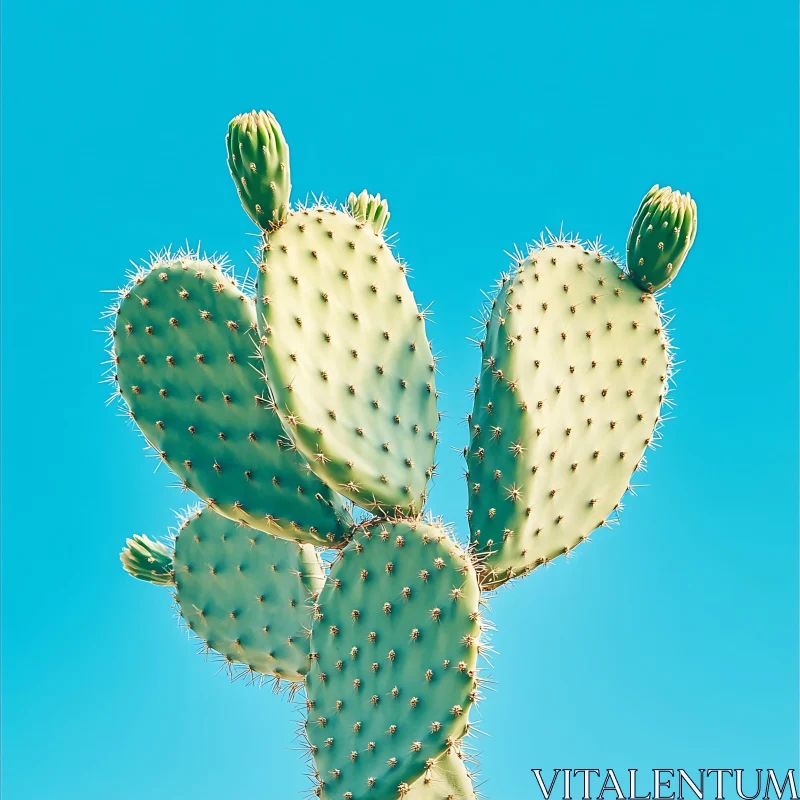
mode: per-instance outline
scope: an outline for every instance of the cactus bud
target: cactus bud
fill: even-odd
[[[357,197],[353,192],[347,197],[346,208],[357,221],[369,223],[377,234],[381,234],[385,228],[391,215],[388,209],[388,202],[379,195],[374,196],[363,190]]]
[[[133,577],[159,585],[174,585],[173,564],[173,554],[167,546],[160,542],[151,540],[148,536],[134,535],[132,539],[128,539],[120,557],[124,569]]]
[[[291,184],[289,150],[280,126],[271,112],[253,111],[238,116],[231,120],[226,138],[229,169],[244,209],[262,230],[273,230],[281,226],[287,217],[290,202]]]
[[[678,273],[694,241],[697,228],[697,207],[690,194],[683,195],[678,191],[672,191],[670,187],[660,188],[656,184],[645,196],[636,214],[629,234],[627,246],[627,261],[629,273],[635,282],[645,291],[654,292],[668,285]]]

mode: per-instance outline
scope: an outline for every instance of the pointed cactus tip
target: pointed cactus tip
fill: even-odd
[[[357,221],[369,223],[378,235],[382,234],[391,216],[388,207],[388,202],[379,195],[372,195],[365,189],[358,196],[351,192],[347,199],[345,206],[347,210]]]
[[[253,111],[233,117],[229,125],[226,140],[229,169],[244,209],[262,230],[269,231],[280,227],[286,220],[290,207],[291,183],[289,149],[280,126],[271,112]]]
[[[132,539],[126,540],[126,547],[122,550],[120,557],[123,567],[132,577],[159,585],[174,585],[174,574],[173,553],[165,544],[150,539],[146,536],[135,534]]]
[[[644,197],[634,218],[627,242],[627,264],[632,279],[645,291],[654,292],[667,286],[677,275],[694,241],[697,229],[697,207],[690,194],[672,190],[669,186],[661,188],[656,183]]]

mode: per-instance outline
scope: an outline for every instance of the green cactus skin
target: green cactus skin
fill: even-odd
[[[244,209],[257,225],[263,230],[272,230],[283,224],[289,211],[291,184],[289,149],[279,124],[271,113],[262,111],[238,115],[231,121],[226,139],[229,169]]]
[[[391,216],[388,210],[388,203],[385,199],[381,200],[380,194],[374,196],[363,190],[357,197],[353,192],[349,195],[346,204],[346,210],[359,222],[366,222],[371,225],[376,234],[382,234]]]
[[[173,551],[162,542],[152,540],[146,536],[135,534],[132,539],[126,539],[126,546],[120,554],[120,558],[124,569],[133,577],[158,585],[170,586],[174,584]]]
[[[312,634],[312,666],[307,679],[308,718],[304,726],[317,771],[317,796],[331,799],[394,798],[422,775],[431,759],[436,759],[468,732],[468,712],[478,695],[477,658],[483,647],[479,588],[471,559],[440,525],[400,519],[375,523],[357,533],[334,564],[320,598]]]
[[[627,265],[631,277],[644,291],[655,292],[667,286],[676,276],[693,244],[697,229],[697,207],[690,194],[683,195],[678,191],[672,191],[671,187],[660,188],[656,183],[645,196],[634,218],[627,242]]]
[[[462,754],[453,747],[444,755],[411,786],[406,794],[401,796],[405,800],[477,800],[477,795],[473,786],[474,775],[469,771],[464,761]]]
[[[180,528],[175,543],[174,568],[175,597],[181,616],[190,630],[205,642],[205,649],[220,653],[229,671],[241,663],[249,673],[259,673],[292,682],[302,681],[308,670],[313,604],[326,581],[322,563],[313,546],[296,544],[235,523],[209,510],[191,513]]]
[[[433,460],[437,437],[435,362],[425,332],[425,313],[419,309],[406,281],[405,267],[396,260],[385,240],[366,222],[358,221],[345,211],[320,205],[292,212],[284,226],[267,236],[258,280],[259,320],[263,336],[263,357],[275,403],[285,427],[314,472],[329,485],[365,509],[394,513],[421,512],[427,481],[434,471]]]
[[[474,409],[470,419],[471,442],[467,454],[470,525],[473,545],[481,562],[481,584],[490,589],[574,549],[617,508],[633,471],[640,465],[646,447],[652,443],[670,378],[670,350],[658,304],[651,294],[644,293],[622,271],[619,264],[589,244],[562,238],[540,243],[518,262],[515,276],[504,276],[486,322],[480,377],[476,380]]]
[[[286,539],[329,546],[343,542],[351,521],[340,497],[317,479],[287,441],[280,421],[265,398],[266,387],[257,370],[255,303],[242,292],[220,264],[185,254],[157,259],[124,290],[112,334],[112,356],[119,393],[149,443],[184,484],[217,511],[234,520]]]

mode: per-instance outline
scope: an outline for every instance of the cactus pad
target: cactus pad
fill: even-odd
[[[481,645],[480,592],[471,560],[441,526],[408,520],[376,523],[357,533],[334,564],[321,596],[312,635],[312,667],[307,678],[308,716],[305,729],[313,752],[319,784],[317,793],[324,798],[395,798],[397,787],[415,782],[430,764],[467,732],[467,712],[478,694],[477,660]]]
[[[175,596],[180,612],[188,627],[212,649],[221,654],[230,667],[241,663],[254,672],[273,675],[287,681],[302,681],[309,664],[309,645],[313,603],[325,580],[322,564],[313,546],[296,544],[237,524],[209,510],[191,514],[179,530],[175,544]]]
[[[218,264],[189,255],[155,260],[123,293],[113,332],[113,356],[119,392],[146,438],[187,487],[225,516],[281,537],[303,542],[331,545],[343,541],[350,519],[339,496],[317,479],[286,439],[282,425],[266,399],[266,387],[257,370],[254,304]]]
[[[434,360],[425,332],[425,314],[419,310],[406,281],[405,269],[395,258],[389,246],[368,222],[358,221],[345,211],[319,205],[291,213],[286,223],[267,237],[258,285],[259,320],[264,338],[263,354],[272,393],[285,427],[314,471],[332,487],[361,506],[371,510],[421,511],[427,478],[432,474],[437,422]]]
[[[631,277],[639,287],[650,293],[666,287],[676,276],[693,244],[697,229],[697,210],[695,202],[688,193],[684,195],[667,187],[662,189],[655,184],[644,198],[634,218],[629,235],[627,247],[627,263]]]
[[[603,251],[575,241],[559,238],[531,249],[514,276],[503,279],[486,324],[480,377],[476,380],[474,410],[470,419],[471,441],[468,451],[469,514],[473,545],[481,556],[482,586],[489,589],[573,549],[614,511],[655,432],[670,373],[669,348],[656,300],[639,289]]]
[[[128,539],[120,557],[125,571],[135,578],[153,583],[157,585],[173,585],[174,578],[173,554],[171,549],[162,542],[152,540],[145,536],[135,534],[132,539]]]

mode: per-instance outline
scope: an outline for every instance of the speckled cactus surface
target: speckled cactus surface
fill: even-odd
[[[265,367],[280,418],[314,472],[342,494],[368,510],[415,513],[422,509],[426,484],[433,468],[437,423],[435,366],[425,329],[425,313],[417,306],[407,282],[405,269],[384,240],[379,227],[353,217],[347,210],[326,206],[313,206],[291,213],[284,224],[266,237],[258,281],[258,297]]]
[[[338,493],[316,478],[289,440],[271,404],[260,365],[255,306],[220,263],[189,253],[158,255],[136,272],[122,293],[112,333],[112,355],[119,394],[126,404],[130,415],[160,457],[176,474],[185,488],[191,490],[218,512],[248,526],[300,542],[332,545],[343,540],[351,520]]]
[[[514,275],[504,276],[487,314],[484,336],[480,343],[482,361],[470,423],[471,440],[468,452],[469,518],[473,544],[482,558],[483,585],[489,587],[524,574],[577,546],[615,510],[656,431],[670,378],[670,348],[656,299],[631,281],[617,261],[587,243],[565,239],[543,240],[515,265]]]
[[[109,379],[124,410],[183,489],[202,501],[167,542],[134,534],[120,556],[127,573],[171,591],[181,621],[231,676],[269,677],[300,692],[300,736],[305,745],[313,796],[335,800],[477,800],[477,787],[464,755],[481,693],[483,657],[489,649],[484,609],[488,593],[565,554],[616,518],[646,451],[659,437],[672,376],[672,349],[658,295],[680,271],[697,232],[697,208],[690,196],[656,186],[644,197],[632,224],[625,263],[600,246],[561,235],[544,237],[517,256],[496,284],[477,339],[480,357],[466,447],[469,536],[433,520],[427,503],[435,472],[439,399],[425,304],[417,303],[408,281],[408,270],[387,237],[389,202],[364,190],[342,203],[293,204],[289,146],[273,114],[254,111],[232,119],[226,138],[228,168],[245,211],[260,229],[256,281],[237,283],[226,262],[193,252],[161,253],[136,270],[109,312]]]
[[[333,566],[327,585],[320,596],[312,638],[312,667],[308,679],[308,716],[305,730],[314,757],[321,798],[392,797],[399,787],[411,784],[468,731],[468,713],[479,692],[477,663],[482,641],[480,590],[471,558],[440,525],[404,520],[376,522],[358,531]]]

